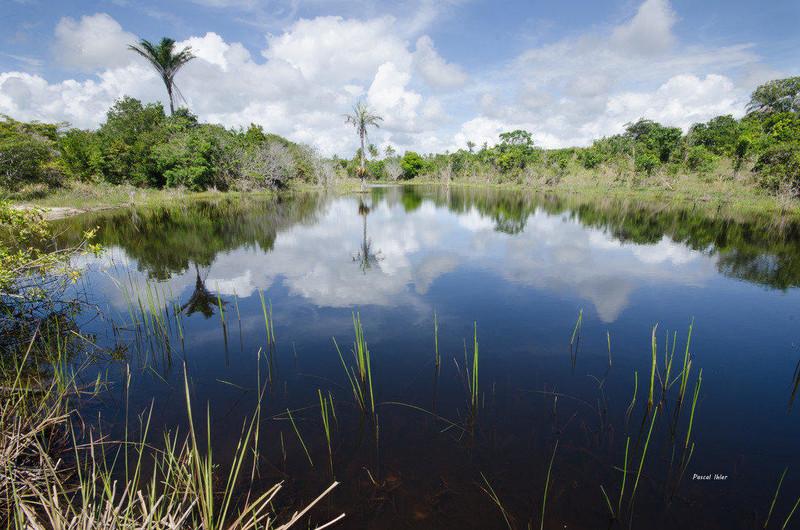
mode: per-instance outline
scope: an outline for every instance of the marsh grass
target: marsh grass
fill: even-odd
[[[355,364],[349,368],[334,336],[333,341],[337,352],[344,368],[356,402],[362,413],[375,416],[375,405],[373,389],[370,355],[358,312],[353,312],[353,325],[355,333],[355,339],[352,352]]]
[[[541,519],[540,530],[544,530],[544,521],[545,517],[546,505],[550,482],[550,478],[553,464],[558,447],[559,440],[556,439],[551,457],[549,463],[547,471],[544,491],[543,496],[541,514]]]
[[[498,507],[500,510],[505,522],[507,527],[511,530],[513,529],[507,512],[485,475],[481,471],[480,475],[486,487],[484,488],[482,485],[478,484],[478,487],[487,494]]]
[[[258,375],[258,398],[253,416],[243,421],[241,434],[231,461],[226,460],[227,476],[220,476],[221,468],[213,457],[211,416],[207,408],[204,429],[198,427],[191,402],[189,378],[184,366],[184,391],[189,428],[186,433],[164,432],[161,450],[155,448],[150,439],[152,405],[139,415],[138,435],[135,439],[126,419],[124,438],[115,441],[102,434],[100,423],[94,428],[78,415],[77,408],[85,399],[99,395],[104,388],[100,372],[94,384],[79,383],[84,365],[76,365],[71,353],[63,349],[65,334],[73,333],[68,326],[56,328],[54,340],[48,340],[36,329],[24,354],[17,358],[13,375],[1,382],[0,406],[0,526],[35,529],[163,529],[184,528],[223,529],[290,528],[338,484],[334,483],[305,509],[278,522],[275,503],[282,484],[276,484],[262,492],[247,486],[257,474],[261,405],[266,386]],[[170,307],[162,293],[145,290],[127,298],[139,339],[149,335],[155,343],[169,341],[171,322],[158,307]],[[52,366],[45,377],[31,374],[27,362],[35,349],[50,356],[36,361]],[[131,371],[127,364],[125,401],[127,409]],[[181,330],[180,319],[176,313],[176,328]],[[95,345],[87,337],[85,346]]]
[[[318,388],[318,393],[320,401],[320,412],[324,430],[327,447],[329,456],[329,460],[331,475],[334,473],[333,466],[333,452],[331,443],[332,433],[331,423],[330,421],[328,407],[330,407],[332,416],[335,416],[335,412],[333,412],[333,404],[332,397],[329,403],[328,398],[324,398],[321,391]]]

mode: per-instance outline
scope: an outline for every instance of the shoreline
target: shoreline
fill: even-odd
[[[571,195],[589,200],[599,199],[637,200],[655,205],[700,206],[721,215],[755,215],[768,216],[778,220],[800,220],[800,202],[779,197],[758,189],[742,188],[742,194],[724,194],[710,190],[699,193],[695,190],[679,188],[604,186],[598,183],[594,184],[567,182],[548,184],[462,180],[445,181],[430,179],[413,179],[405,181],[367,181],[367,185],[436,186],[452,186],[466,188],[478,188],[539,194]],[[234,199],[247,197],[276,198],[286,197],[299,193],[330,191],[340,194],[359,193],[361,185],[358,179],[345,179],[328,186],[305,183],[293,184],[279,190],[190,192],[184,190],[139,188],[101,184],[72,183],[47,195],[8,199],[14,209],[41,208],[46,220],[59,220],[83,214],[124,208],[173,204],[185,201]]]

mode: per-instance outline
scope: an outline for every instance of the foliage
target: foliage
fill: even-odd
[[[710,170],[715,158],[713,154],[703,145],[696,145],[690,149],[686,159],[686,167],[691,170],[701,172]]]
[[[188,128],[186,120],[179,123],[171,123],[176,132],[169,134],[166,141],[154,147],[153,154],[156,170],[163,176],[166,187],[185,187],[193,191],[197,191],[212,187],[225,187],[224,170],[228,165],[226,158],[228,153],[224,148],[226,133],[221,127],[210,125],[199,125]]]
[[[403,178],[407,180],[412,179],[418,175],[424,166],[424,160],[418,153],[411,151],[406,151],[400,162],[400,165],[403,171]]]
[[[729,155],[733,153],[738,139],[743,130],[741,124],[730,115],[725,115],[713,118],[706,123],[699,123],[692,126],[689,131],[689,136],[691,144],[697,146],[702,146],[711,152],[717,155]]]
[[[163,37],[160,43],[156,45],[142,38],[137,45],[130,45],[128,49],[135,52],[145,58],[153,67],[159,75],[164,83],[168,93],[171,115],[175,113],[173,92],[177,90],[175,86],[174,78],[178,71],[187,63],[195,58],[190,47],[186,47],[180,51],[175,52],[175,40],[166,37]]]
[[[503,133],[499,135],[501,141],[493,155],[493,161],[495,166],[503,172],[511,172],[523,169],[528,165],[537,159],[538,152],[534,145],[531,133],[521,130],[517,130],[507,133]]]
[[[800,77],[792,77],[783,79],[774,80],[760,86],[752,93],[747,108],[748,112],[769,115],[778,112],[796,112],[800,111]]]
[[[0,122],[0,185],[13,189],[25,184],[44,180],[55,175],[57,171],[55,164],[57,149],[58,134],[56,125],[36,123],[22,123],[14,120],[7,116],[2,115]]]
[[[360,167],[359,176],[366,176],[365,159],[365,141],[367,138],[367,128],[371,125],[379,128],[379,121],[383,121],[382,117],[376,114],[374,109],[370,108],[366,104],[359,100],[352,108],[352,114],[344,114],[345,122],[353,125],[359,135],[361,144],[360,151]]]
[[[140,101],[126,96],[117,101],[108,111],[106,121],[101,125],[96,134],[96,140],[90,155],[92,172],[103,180],[113,184],[129,183],[138,186],[162,187],[165,183],[165,178],[157,169],[153,148],[167,139],[163,125],[166,119],[162,106],[158,104],[143,105]]]
[[[40,210],[34,208],[24,209],[14,208],[8,201],[1,201],[0,206],[0,233],[2,233],[2,245],[0,245],[0,296],[5,296],[19,289],[16,283],[19,279],[34,275],[43,275],[57,273],[67,274],[72,278],[76,277],[76,271],[68,266],[67,261],[72,255],[94,247],[86,247],[85,242],[93,236],[93,230],[87,230],[82,236],[82,241],[65,249],[49,251],[46,246],[52,236],[52,229],[49,223],[43,219]],[[20,293],[16,292],[15,297],[19,298]]]

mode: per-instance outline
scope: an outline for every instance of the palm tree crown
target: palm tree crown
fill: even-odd
[[[376,114],[374,109],[367,106],[366,104],[359,100],[353,107],[352,114],[344,114],[345,123],[352,123],[360,137],[361,145],[361,159],[360,172],[363,180],[365,173],[365,140],[367,136],[367,127],[371,125],[379,127],[379,121],[383,121],[382,117]]]
[[[131,45],[127,48],[137,53],[149,61],[161,77],[167,89],[170,106],[170,113],[174,114],[174,104],[173,91],[177,89],[174,82],[174,78],[179,69],[195,57],[191,50],[188,46],[176,53],[174,51],[175,41],[165,36],[157,46],[142,38],[137,45]]]

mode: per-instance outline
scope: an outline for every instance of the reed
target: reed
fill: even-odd
[[[471,362],[468,356],[466,342],[464,343],[465,367],[465,375],[462,375],[462,379],[468,393],[470,416],[473,423],[477,420],[477,416],[479,408],[479,350],[477,334],[477,323],[474,323],[473,354]],[[461,371],[456,363],[457,370]],[[473,366],[470,372],[470,364]]]
[[[542,504],[542,510],[541,517],[540,530],[544,530],[544,523],[546,504],[550,481],[550,477],[553,464],[555,456],[558,446],[558,439],[556,439],[552,455],[549,463],[547,472]]]
[[[580,309],[578,318],[575,325],[571,338],[569,347],[571,360],[571,374],[574,375],[574,371],[577,361],[577,357],[581,334],[582,326],[582,319],[583,309]]]
[[[643,447],[636,477],[629,502],[629,510],[632,508],[642,471],[650,440],[657,415],[656,411],[652,411],[650,427]]]
[[[629,431],[628,430],[630,420],[636,401],[637,394],[638,390],[638,373],[636,370],[634,373],[634,389],[632,398],[628,407],[625,414],[625,432]]]
[[[788,525],[794,513],[800,504],[800,497],[799,497],[787,517],[783,525],[782,524],[782,529],[785,529]]]
[[[314,467],[314,465],[309,452],[305,443],[294,420],[290,410],[287,408],[287,413],[291,423],[305,453],[311,466]]]
[[[605,490],[602,485],[600,485],[600,489],[608,508],[610,515],[612,519],[616,519],[616,515],[612,507],[611,502]]]
[[[356,402],[363,413],[370,412],[374,417],[375,411],[375,406],[371,372],[370,354],[364,336],[359,313],[353,312],[353,322],[355,333],[355,338],[353,350],[354,366],[348,367],[334,336],[333,341],[336,349],[346,373]]]
[[[768,525],[770,519],[782,485],[786,473],[789,467],[786,467],[783,472],[780,478],[774,495],[764,524],[763,528],[766,529]]]
[[[333,476],[333,463],[331,439],[332,434],[328,410],[328,402],[327,398],[323,398],[321,390],[318,389],[318,393],[320,401],[320,412],[324,430],[327,446],[329,457],[330,471]],[[332,401],[331,403],[331,409],[332,407]]]
[[[657,354],[656,333],[658,325],[656,324],[653,328],[652,332],[651,345],[652,358],[650,380],[650,385],[646,410],[649,411],[653,407],[654,401],[654,389],[655,375],[657,371]]]
[[[626,445],[625,450],[624,457],[622,482],[620,490],[617,513],[621,513],[622,505],[626,483],[627,476],[628,456],[630,437],[626,438]]]
[[[506,511],[485,475],[481,472],[480,474],[486,486],[485,490],[479,483],[479,486],[492,500],[499,508],[506,524],[509,530],[513,530],[509,517]]]
[[[211,452],[210,419],[207,411],[205,441],[201,444],[191,406],[188,376],[184,370],[184,390],[189,428],[187,435],[165,432],[163,450],[154,450],[148,441],[152,407],[140,418],[140,435],[138,440],[123,439],[118,446],[125,448],[125,455],[118,449],[109,463],[107,456],[115,443],[110,444],[90,432],[88,442],[79,442],[79,435],[72,422],[71,399],[79,390],[75,374],[58,368],[50,381],[41,381],[34,392],[22,385],[22,378],[16,378],[0,406],[0,416],[5,420],[24,412],[28,421],[2,421],[0,444],[11,441],[26,453],[26,460],[37,462],[37,467],[20,467],[15,456],[5,451],[0,452],[0,470],[5,478],[0,485],[0,504],[9,526],[34,529],[52,528],[56,530],[82,528],[154,529],[200,528],[211,530],[230,528],[253,530],[257,528],[287,529],[297,524],[303,516],[339,483],[334,482],[323,494],[283,523],[274,520],[274,502],[282,484],[276,484],[259,494],[239,492],[251,445],[257,445],[258,412],[243,423],[241,436],[227,475],[216,479],[217,468]],[[127,467],[121,484],[114,477],[121,455],[127,460],[127,447],[132,449],[132,467]],[[145,480],[145,461],[153,461],[153,470]],[[71,467],[64,464],[70,450],[73,454]],[[62,446],[69,439],[71,450]],[[342,514],[323,526],[340,520]],[[220,482],[224,489],[215,488]]]

